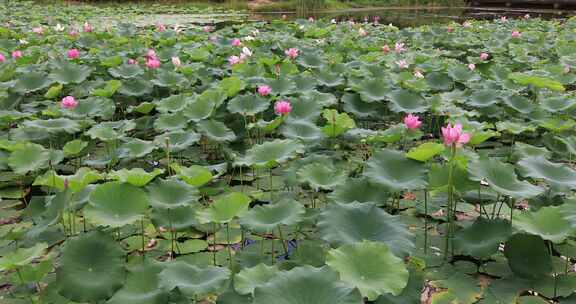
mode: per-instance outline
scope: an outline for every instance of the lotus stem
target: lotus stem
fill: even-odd
[[[427,190],[424,190],[424,204],[425,212],[424,223],[425,227],[424,244],[424,254],[427,255],[427,251],[428,235],[428,213]]]
[[[17,267],[16,270],[17,274],[22,285],[25,285],[25,282],[22,275],[19,267]],[[34,302],[30,294],[27,293],[27,297],[30,302],[30,303],[34,304]]]
[[[232,253],[230,237],[229,223],[226,223],[226,230],[227,244],[227,248],[229,259],[229,267],[231,268],[233,264]]]
[[[145,238],[144,223],[144,219],[141,219],[141,232],[142,250],[142,254],[143,262],[145,259]]]
[[[166,149],[166,154],[167,168],[167,172],[168,176],[172,175],[171,173],[171,169],[170,165],[171,161],[170,156],[170,143],[169,138],[166,138],[166,143],[165,141]]]
[[[213,226],[213,231],[214,235],[213,242],[213,265],[216,266],[216,224],[214,221]]]
[[[283,236],[282,230],[280,224],[278,227],[279,238],[282,244],[283,249],[286,256],[288,256],[288,250],[284,239]]]
[[[452,154],[448,164],[449,165],[448,184],[448,196],[447,217],[448,225],[445,239],[445,243],[444,260],[446,261],[448,258],[448,252],[449,248],[453,247],[451,243],[452,242],[453,228],[454,223],[453,216],[454,209],[453,196],[453,178],[454,160],[456,156],[456,146],[454,143],[451,148]]]
[[[260,242],[260,255],[263,260],[264,258],[264,243],[265,239],[263,235],[262,238]]]
[[[275,253],[274,238],[271,238],[271,260],[273,266],[275,263]]]

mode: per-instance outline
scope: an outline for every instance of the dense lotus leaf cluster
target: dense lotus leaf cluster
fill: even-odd
[[[86,23],[75,33],[65,20],[75,17],[65,10],[41,29],[32,29],[27,18],[0,29],[0,210],[0,262],[2,303],[227,303],[324,304],[346,303],[571,303],[576,301],[576,202],[573,191],[576,187],[574,114],[576,20],[505,19],[399,29],[394,26],[313,21],[253,23],[215,28],[190,27],[184,30],[167,26],[140,28],[131,23],[105,28]]]

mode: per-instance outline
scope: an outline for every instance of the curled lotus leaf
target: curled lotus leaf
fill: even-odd
[[[283,163],[294,157],[303,151],[303,145],[293,140],[282,140],[279,139],[267,142],[254,146],[246,152],[246,156],[240,161],[248,165],[260,167],[274,167],[276,164]]]
[[[364,172],[364,176],[368,177],[370,181],[383,185],[387,189],[394,191],[410,190],[423,188],[427,185],[426,176],[427,170],[425,166],[419,162],[409,159],[401,152],[387,149],[376,152],[368,161]]]
[[[121,227],[134,222],[142,218],[149,205],[149,201],[148,196],[144,190],[130,184],[115,182],[104,183],[99,185],[91,192],[89,200],[89,205],[84,210],[87,217],[95,223],[112,227]]]
[[[271,233],[282,225],[288,226],[297,224],[301,221],[306,209],[297,201],[289,199],[284,199],[279,202],[267,205],[257,206],[251,209],[240,218],[240,224],[254,231],[264,233]]]
[[[172,261],[166,265],[164,270],[159,274],[160,280],[160,286],[167,291],[171,291],[176,288],[185,295],[189,297],[197,297],[209,294],[215,292],[222,292],[228,285],[229,279],[231,274],[229,269],[215,266],[200,266],[192,265],[182,261]]]
[[[563,186],[572,189],[576,188],[576,170],[572,169],[566,165],[558,163],[554,163],[549,161],[543,157],[528,157],[520,160],[518,163],[520,169],[520,173],[525,176],[537,179],[542,179],[554,185]]]

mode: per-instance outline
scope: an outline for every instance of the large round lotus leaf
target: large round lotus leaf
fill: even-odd
[[[179,152],[189,147],[193,144],[197,142],[201,137],[200,135],[191,130],[186,130],[182,131],[175,131],[167,133],[157,136],[154,140],[155,145],[162,148],[165,148],[168,142],[171,153],[172,152]]]
[[[135,65],[126,64],[113,68],[108,69],[108,71],[113,77],[118,78],[124,78],[126,79],[135,77],[140,75],[144,73],[144,71],[139,65]]]
[[[233,131],[228,128],[225,124],[219,121],[213,120],[204,120],[198,123],[198,130],[204,135],[210,139],[217,142],[221,142],[232,141],[236,139],[236,136]]]
[[[162,271],[163,267],[159,264],[148,259],[143,263],[139,263],[129,268],[126,282],[122,288],[115,293],[113,297],[108,300],[105,304],[163,304],[168,302],[168,294],[159,288],[159,281],[158,274]]]
[[[449,90],[453,87],[454,83],[450,77],[445,73],[439,72],[433,72],[426,75],[426,79],[427,83],[432,89],[437,90],[445,91]]]
[[[341,280],[359,289],[362,295],[372,301],[376,299],[379,295],[386,293],[390,293],[394,295],[399,295],[406,286],[408,281],[409,273],[403,261],[399,258],[393,255],[385,244],[377,242],[364,242],[349,244],[343,246],[329,251],[326,260],[326,264],[339,273]]]
[[[283,163],[296,156],[296,154],[302,152],[304,147],[296,141],[290,140],[283,140],[277,139],[277,140],[266,142],[259,145],[255,145],[246,152],[246,155],[243,161],[247,164],[260,167],[272,167],[279,163]]]
[[[21,93],[29,93],[37,91],[46,88],[52,84],[52,80],[45,74],[37,72],[28,72],[18,77],[15,84],[13,88],[16,92]]]
[[[504,253],[508,261],[509,266],[515,274],[521,277],[529,279],[538,279],[549,274],[552,270],[552,262],[548,247],[544,241],[539,236],[526,234],[515,234],[505,245],[505,249]]]
[[[182,261],[173,261],[166,265],[164,270],[159,274],[161,287],[169,291],[176,288],[185,295],[189,297],[199,297],[210,293],[222,291],[228,286],[229,278],[231,274],[229,269],[221,267],[211,266],[195,266]]]
[[[195,187],[200,187],[204,185],[212,180],[213,176],[210,170],[204,167],[196,165],[193,165],[189,167],[179,167],[179,173],[178,177],[188,184]]]
[[[156,208],[152,210],[151,219],[152,222],[156,227],[171,228],[177,231],[187,230],[193,226],[198,225],[198,221],[196,217],[197,209],[198,209],[196,205],[190,205],[186,206],[170,208]]]
[[[123,84],[119,91],[121,94],[129,96],[141,96],[149,94],[152,92],[153,86],[150,82],[142,78],[133,78],[123,82]]]
[[[416,161],[406,158],[403,153],[395,150],[384,149],[375,153],[368,161],[365,168],[364,173],[370,180],[376,183],[384,185],[387,190],[398,191],[424,188],[427,184],[426,177],[427,170],[424,165]]]
[[[358,202],[362,203],[371,202],[377,205],[384,205],[388,200],[391,195],[376,184],[370,182],[365,178],[359,178],[357,179],[349,179],[342,185],[336,188],[335,191],[330,194],[330,198],[339,203],[347,203]]]
[[[345,83],[345,80],[342,73],[339,73],[333,72],[327,69],[323,69],[325,70],[320,70],[316,75],[318,82],[322,85],[330,87],[335,87],[341,85]]]
[[[363,101],[359,94],[353,94],[347,93],[342,96],[342,101],[344,104],[344,110],[358,117],[374,117],[378,115],[378,110],[379,108],[377,103],[372,103]]]
[[[76,121],[64,118],[57,118],[59,119],[37,120],[31,120],[25,121],[22,125],[27,127],[40,128],[46,131],[46,132],[54,134],[55,133],[63,132],[72,134],[80,131],[80,124]]]
[[[534,103],[532,102],[527,98],[523,96],[517,95],[512,95],[503,99],[504,103],[513,109],[521,113],[526,114],[527,114],[533,111],[535,107]]]
[[[307,121],[294,121],[285,124],[281,130],[282,135],[288,138],[295,139],[299,139],[305,141],[317,141],[323,138],[324,135],[319,127],[312,123]]]
[[[277,79],[271,80],[268,83],[272,90],[272,93],[278,95],[286,95],[291,94],[295,91],[296,87],[295,83],[287,78],[283,77]]]
[[[359,84],[358,91],[360,95],[364,101],[369,103],[386,99],[387,95],[390,91],[389,87],[384,81],[377,79],[373,79],[371,80],[363,81]]]
[[[319,104],[312,100],[301,100],[292,104],[292,110],[288,116],[290,121],[295,120],[306,120],[312,122],[318,117],[320,116],[322,108]]]
[[[495,219],[491,220],[480,217],[471,225],[457,232],[454,239],[454,245],[457,249],[458,252],[476,257],[485,258],[497,252],[499,245],[508,240],[512,233],[510,223],[501,219]]]
[[[173,71],[168,71],[164,70],[156,74],[156,78],[151,80],[152,83],[158,86],[163,87],[168,87],[176,89],[186,87],[189,83],[187,78],[181,74],[177,73]]]
[[[119,158],[138,158],[143,157],[147,155],[157,148],[154,145],[152,141],[147,141],[136,138],[123,138],[127,141],[121,145],[119,149]]]
[[[160,114],[154,122],[154,129],[160,132],[168,131],[179,130],[185,129],[188,123],[189,119],[183,113],[179,112],[178,113]]]
[[[115,182],[110,182],[104,184],[98,185],[92,192],[89,199],[89,204],[85,211],[87,217],[94,222],[98,224],[114,227],[120,227],[134,222],[142,218],[149,204],[148,197],[144,191],[137,187],[132,185]]]
[[[449,68],[448,73],[449,76],[456,81],[462,82],[466,82],[471,81],[478,80],[481,78],[474,71],[470,71],[465,65],[454,65]]]
[[[423,276],[423,272],[415,267],[410,267],[409,272],[409,276],[407,284],[400,295],[396,296],[389,294],[384,294],[379,297],[373,304],[397,304],[416,303],[420,302],[424,280]]]
[[[407,158],[408,158],[424,162],[437,155],[441,153],[445,150],[445,145],[438,143],[430,142],[426,142],[412,149],[406,154]]]
[[[517,163],[520,169],[520,173],[525,176],[545,180],[552,184],[572,188],[576,188],[576,170],[571,169],[569,166],[558,163],[553,163],[542,157],[530,157],[528,158],[524,158]]]
[[[400,112],[417,113],[426,111],[429,107],[426,101],[420,95],[407,90],[398,90],[387,94],[391,101],[390,108],[395,112]]]
[[[218,90],[207,90],[200,95],[188,102],[187,106],[184,110],[184,114],[192,120],[196,122],[200,121],[209,117],[216,106],[224,100],[227,96],[225,92]]]
[[[545,88],[549,89],[553,91],[560,91],[562,92],[566,90],[563,85],[559,82],[553,79],[544,77],[527,74],[525,73],[516,72],[508,74],[508,78],[514,81],[519,84],[527,86],[533,86],[537,88]]]
[[[18,174],[25,174],[28,172],[47,167],[49,163],[51,156],[50,151],[46,149],[42,146],[37,144],[32,143],[28,143],[19,147],[13,151],[10,155],[8,159],[8,164],[13,171]]]
[[[250,295],[241,295],[237,293],[231,288],[228,291],[223,293],[219,295],[216,301],[216,304],[251,304],[253,303],[252,298]]]
[[[564,218],[563,210],[559,207],[543,207],[535,212],[526,211],[515,215],[513,219],[513,224],[516,229],[532,234],[539,235],[542,239],[557,243],[562,243],[568,237],[572,235],[575,230],[567,219]]]
[[[49,246],[45,243],[38,243],[31,247],[27,248],[18,248],[17,250],[9,252],[0,257],[0,271],[10,270],[30,264],[33,260],[42,256],[45,249]]]
[[[165,170],[156,168],[151,172],[147,172],[141,168],[133,168],[129,170],[125,168],[117,171],[113,171],[108,174],[108,179],[116,180],[122,183],[127,183],[139,187],[145,186],[157,176],[162,174]]]
[[[39,185],[53,187],[58,189],[61,191],[65,191],[65,180],[69,181],[68,182],[68,189],[74,192],[78,192],[84,189],[88,185],[104,178],[104,176],[95,170],[84,167],[78,169],[74,175],[59,175],[52,170],[47,171],[42,175],[38,176],[34,181],[33,185]]]
[[[310,68],[318,68],[324,65],[324,60],[322,56],[317,52],[306,52],[300,56],[298,60],[299,64],[305,67]]]
[[[270,266],[263,264],[258,264],[257,266],[250,268],[246,268],[242,269],[239,273],[234,276],[234,288],[240,295],[252,294],[255,288],[263,285],[276,276],[278,272],[278,267],[274,265]]]
[[[315,189],[333,189],[345,181],[345,175],[337,170],[331,166],[327,166],[323,164],[317,163],[313,163],[304,166],[300,168],[297,172],[298,177],[301,182],[309,183],[308,184]]]
[[[89,302],[96,303],[109,298],[123,285],[125,277],[125,255],[120,245],[113,240],[108,234],[100,231],[95,231],[83,234],[72,239],[68,239],[64,246],[60,266],[57,270],[56,279],[59,294],[75,302]]]
[[[257,206],[251,209],[240,218],[240,223],[251,230],[262,233],[271,233],[281,225],[294,225],[301,221],[303,214],[304,216],[305,211],[304,207],[297,201],[289,199],[284,199],[277,203],[265,205]]]
[[[232,113],[238,113],[244,115],[254,116],[256,114],[264,111],[270,106],[270,102],[259,96],[251,94],[249,95],[244,95],[238,96],[231,100],[228,104],[227,109]]]
[[[574,100],[564,96],[559,96],[555,97],[543,97],[543,99],[540,104],[542,108],[548,111],[553,113],[565,111],[569,109],[574,106]]]
[[[481,90],[473,93],[469,98],[466,104],[476,107],[487,107],[496,104],[498,101],[499,96],[501,93],[497,91],[489,89],[485,89],[487,90]]]
[[[77,106],[72,110],[67,110],[65,114],[75,118],[92,117],[99,117],[105,119],[111,119],[116,110],[116,106],[113,100],[109,98],[97,97],[91,97],[79,100]]]
[[[312,90],[317,86],[317,82],[315,78],[310,76],[306,73],[302,73],[304,74],[299,74],[292,77],[292,82],[293,80],[296,85],[296,89],[301,92]]]
[[[66,63],[60,65],[57,69],[53,70],[49,76],[57,82],[62,84],[77,83],[81,83],[85,81],[89,77],[92,70],[90,67],[86,66],[79,65],[72,63]]]
[[[155,102],[157,110],[162,113],[173,112],[178,112],[182,111],[187,104],[191,98],[183,94],[178,95],[172,95],[168,97]]]
[[[361,296],[355,288],[339,280],[337,274],[328,267],[316,268],[308,266],[294,268],[286,272],[280,272],[266,284],[255,288],[254,295],[254,300],[253,304],[268,304],[272,303],[277,304],[359,304],[363,303]]]
[[[155,208],[173,208],[191,205],[197,201],[199,197],[198,190],[195,188],[183,182],[174,179],[168,180],[164,180],[160,179],[147,187],[151,205]]]
[[[515,154],[521,158],[526,157],[536,157],[540,156],[546,158],[550,156],[552,154],[549,150],[544,147],[539,147],[524,143],[520,142],[516,142],[514,148],[514,150]]]
[[[529,198],[539,195],[545,190],[541,188],[533,185],[526,181],[519,181],[514,171],[514,167],[494,159],[490,159],[486,157],[483,157],[478,160],[469,164],[468,171],[472,179],[479,181],[486,181],[492,189],[501,194],[510,196],[518,199]]]
[[[235,192],[230,193],[216,198],[214,203],[205,209],[198,212],[198,217],[202,223],[226,223],[231,221],[234,217],[239,216],[248,209],[251,199],[246,194]]]
[[[335,203],[330,205],[321,213],[318,226],[323,239],[336,246],[361,242],[365,240],[385,243],[396,256],[404,256],[410,253],[414,247],[411,234],[398,216],[392,216],[382,209],[371,203],[356,203],[345,204]]]

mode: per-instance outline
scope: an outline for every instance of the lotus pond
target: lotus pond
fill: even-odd
[[[252,23],[219,28],[158,26],[140,28],[131,23],[106,28],[75,19],[65,9],[57,18],[20,21],[16,18],[0,30],[0,271],[0,303],[234,303],[273,304],[446,303],[576,303],[576,201],[575,138],[576,20],[506,19],[434,25],[400,29],[390,25],[317,21]]]

